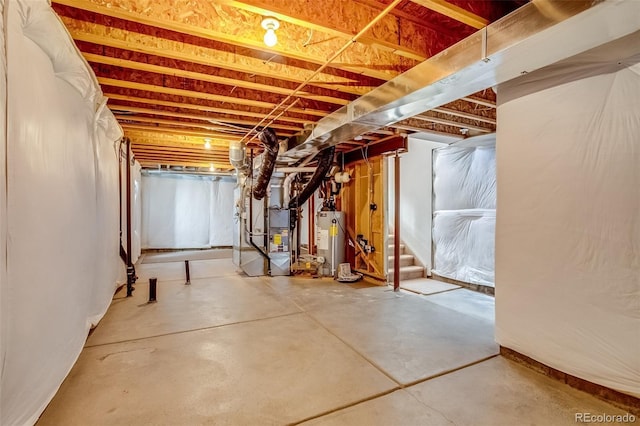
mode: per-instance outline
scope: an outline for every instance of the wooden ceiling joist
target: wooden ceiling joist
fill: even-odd
[[[223,4],[205,1],[195,2],[148,2],[143,10],[134,0],[56,0],[57,3],[121,19],[132,21],[159,28],[217,41],[243,48],[256,49],[264,49],[263,37],[264,31],[261,26],[263,15],[240,10]],[[379,79],[388,80],[416,65],[417,61],[361,43],[353,43],[349,50],[337,59],[341,69]],[[338,52],[344,44],[345,40],[326,33],[319,33],[320,37],[312,43],[304,45],[301,41],[308,39],[308,28],[283,22],[278,30],[279,42],[277,46],[270,49],[273,53],[306,62],[321,65],[328,56],[326,52]],[[369,21],[357,28],[358,32]]]
[[[176,96],[183,96],[189,98],[203,99],[209,101],[239,105],[247,107],[262,108],[270,112],[276,105],[272,103],[235,98],[182,89],[177,89],[149,84],[139,83],[133,83],[129,81],[125,81],[102,77],[98,77],[98,81],[102,84],[114,87],[137,90]],[[312,109],[297,108],[288,108],[288,112],[324,117],[329,114],[325,111],[321,111]]]
[[[488,133],[495,131],[495,128],[491,127],[487,127],[481,126],[474,124],[468,122],[472,120],[456,121],[433,116],[425,114],[421,114],[423,115],[418,115],[408,120],[416,121],[414,120],[425,121],[450,126],[454,126],[460,128],[465,128],[470,130],[474,130],[479,132]]]
[[[211,124],[201,124],[194,122],[161,119],[152,117],[144,117],[133,115],[127,115],[115,114],[115,117],[122,123],[129,123],[133,124],[138,123],[146,123],[155,124],[159,126],[176,126],[194,128],[199,128],[207,130],[217,135],[222,134],[234,135],[241,137],[251,129],[245,129],[239,130],[228,127]],[[289,132],[279,132],[278,134],[283,137],[293,136],[293,133]]]
[[[213,151],[219,148],[226,152],[229,145],[229,140],[219,139],[215,137],[206,137],[168,133],[161,133],[150,131],[126,128],[126,136],[130,138],[133,143],[141,145],[162,146],[182,148],[181,147],[187,148],[204,147],[205,138],[209,140]]]
[[[252,127],[258,123],[258,121],[253,121],[236,119],[218,118],[215,116],[210,116],[191,114],[187,114],[156,109],[135,107],[131,106],[116,104],[109,104],[110,109],[116,114],[120,112],[127,112],[161,116],[203,121],[216,125],[219,123],[227,123],[242,126],[247,126]],[[302,130],[304,128],[277,123],[273,123],[270,127],[280,131],[285,130],[293,132],[297,132]],[[131,118],[133,116],[128,115],[127,118]]]
[[[142,83],[138,83],[102,77],[98,77],[98,81],[102,84],[110,86],[151,92],[202,99],[215,102],[234,104],[245,106],[261,108],[270,111],[277,105],[274,103],[243,99],[182,89],[170,88],[161,86]],[[312,115],[319,117],[327,116],[329,112],[318,110],[293,107],[287,110],[294,113]]]
[[[296,103],[295,108],[288,108],[288,110],[295,109],[294,113],[301,113],[305,111],[311,111],[313,115],[322,113],[327,114],[339,109],[340,105],[295,97],[288,98],[284,96],[265,91],[257,91],[196,80],[183,78],[167,75],[132,70],[124,68],[92,64],[94,72],[99,80],[104,79],[122,82],[121,85],[126,84],[128,88],[134,88],[133,84],[144,84],[147,88],[149,85],[164,88],[165,93],[172,89],[196,93],[220,104],[234,104],[244,107],[253,107],[273,110],[276,105],[280,105],[285,98],[286,100],[283,108]],[[273,105],[270,109],[267,105]]]
[[[189,161],[161,160],[159,161],[143,158],[138,160],[143,167],[155,168],[159,165],[166,166],[172,166],[195,167],[207,169],[210,168],[212,163],[207,162]],[[213,163],[213,167],[219,169],[226,170],[231,168],[230,163]]]
[[[228,158],[228,151],[217,150],[210,150],[194,148],[181,148],[170,146],[153,146],[144,144],[140,144],[132,142],[132,147],[134,147],[136,152],[157,153],[161,154],[164,153],[193,154],[201,155],[204,157],[219,158],[223,159]]]
[[[214,162],[223,163],[228,162],[228,158],[222,157],[207,156],[188,154],[158,153],[154,152],[152,153],[140,151],[134,151],[136,158],[141,159],[150,159],[158,161],[164,160],[189,161],[207,162],[211,163]]]
[[[464,97],[460,99],[462,100],[480,105],[491,108],[496,108],[496,102],[492,100],[486,99],[481,98],[477,96],[472,96],[468,97]]]
[[[137,96],[131,96],[114,93],[108,91],[103,94],[109,99],[129,102],[133,102],[142,104],[155,105],[200,111],[214,113],[229,115],[240,115],[248,117],[253,117],[261,119],[264,117],[264,113],[258,113],[250,111],[242,111],[238,110],[212,107],[194,103],[175,102],[152,98],[145,98]],[[310,122],[309,120],[283,115],[276,121],[284,121],[303,125]],[[224,116],[221,120],[227,120]]]
[[[228,86],[232,89],[238,87],[248,89],[254,91],[259,91],[288,96],[292,90],[287,88],[280,88],[276,86],[255,83],[238,79],[232,79],[211,74],[207,74],[169,67],[165,66],[161,66],[124,59],[86,53],[84,53],[85,59],[91,63],[114,66],[134,70],[196,80]],[[316,95],[303,90],[297,93],[296,97],[320,102],[324,102],[339,105],[347,105],[351,100],[328,96]]]
[[[410,0],[413,2],[427,8],[435,11],[443,15],[451,18],[477,29],[481,29],[488,25],[488,20],[477,15],[469,11],[443,0]]]
[[[125,135],[127,134],[126,130],[140,130],[148,132],[168,133],[178,135],[196,136],[196,137],[220,139],[230,141],[235,141],[240,140],[240,137],[235,135],[221,134],[213,132],[209,132],[201,131],[162,127],[150,125],[124,123],[120,123],[125,131]]]
[[[431,133],[449,136],[459,137],[463,136],[459,126],[449,126],[444,124],[422,121],[411,118],[395,124],[396,128],[407,131],[416,132],[422,132]]]
[[[496,118],[491,118],[465,112],[456,110],[450,108],[444,107],[439,107],[441,108],[436,108],[432,110],[432,111],[453,116],[477,121],[486,123],[495,126],[497,122]]]
[[[239,55],[233,52],[228,52],[205,47],[192,45],[172,40],[132,32],[62,16],[62,20],[75,40],[112,47],[184,61],[224,68],[251,75],[255,74],[265,77],[275,77],[300,84],[312,75],[313,71],[308,69],[292,66],[271,60]],[[357,80],[333,75],[328,73],[321,73],[314,77],[310,84],[331,89],[359,95],[369,92],[373,87],[360,85]]]
[[[324,0],[318,3],[304,2],[292,2],[288,0],[217,0],[222,3],[263,16],[273,16],[280,20],[309,30],[309,36],[307,44],[317,42],[313,37],[314,32],[330,35],[346,40],[352,37],[379,13],[379,9],[365,3],[361,3],[356,7],[344,7],[344,0]],[[431,45],[438,39],[432,35],[436,30],[428,26],[420,25],[403,17],[389,15],[383,18],[381,22],[374,27],[373,31],[360,38],[358,42],[418,61],[422,61],[434,54]],[[400,32],[408,36],[403,37],[403,43],[398,42]]]

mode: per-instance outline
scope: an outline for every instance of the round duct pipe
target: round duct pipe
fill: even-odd
[[[231,164],[237,169],[243,169],[247,167],[246,160],[246,146],[244,142],[238,141],[231,141],[229,145],[229,159]]]

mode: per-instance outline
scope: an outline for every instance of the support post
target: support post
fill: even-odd
[[[148,303],[153,303],[157,302],[156,293],[157,282],[157,278],[150,278],[149,281],[149,296]]]
[[[189,285],[191,284],[190,280],[190,276],[189,261],[187,260],[185,260],[185,268],[186,280],[185,285]]]
[[[400,158],[397,150],[396,149],[394,160],[394,209],[395,213],[394,222],[394,272],[393,276],[394,292],[398,292],[400,288]]]
[[[308,201],[308,206],[309,224],[308,237],[309,241],[308,242],[309,248],[308,252],[311,256],[315,254],[315,197],[313,194]]]

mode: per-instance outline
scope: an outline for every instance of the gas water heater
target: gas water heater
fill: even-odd
[[[339,263],[345,263],[345,218],[343,212],[335,211],[320,211],[317,215],[317,230],[316,234],[317,256],[325,258],[322,264],[322,275],[337,276]]]

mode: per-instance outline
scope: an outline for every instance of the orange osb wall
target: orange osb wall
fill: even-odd
[[[350,182],[343,186],[341,197],[342,210],[345,212],[348,238],[357,246],[356,237],[360,234],[375,248],[375,252],[363,255],[348,243],[346,252],[347,260],[355,269],[366,272],[381,279],[385,279],[385,250],[386,232],[385,228],[386,200],[385,182],[386,170],[386,163],[381,156],[365,160],[361,160],[350,164],[345,167],[351,178]],[[377,206],[375,210],[370,209],[371,202]]]

